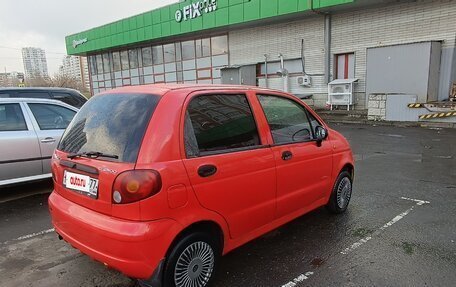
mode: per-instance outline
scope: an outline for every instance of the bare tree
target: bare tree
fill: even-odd
[[[37,77],[31,78],[26,80],[26,86],[31,87],[55,87],[70,88],[78,90],[82,92],[87,92],[86,88],[82,82],[78,78],[69,76],[62,73],[58,73],[51,77],[46,78],[44,77]]]

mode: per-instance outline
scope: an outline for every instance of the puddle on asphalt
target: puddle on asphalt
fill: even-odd
[[[402,242],[402,247],[405,253],[409,255],[412,255],[415,251],[415,246],[416,248],[415,244],[414,244],[407,242]]]
[[[373,233],[373,231],[372,229],[364,228],[357,228],[352,234],[352,235],[357,237],[362,238],[366,237],[368,235]]]
[[[323,259],[319,258],[315,258],[311,261],[311,265],[314,267],[319,267],[324,264],[325,261]]]

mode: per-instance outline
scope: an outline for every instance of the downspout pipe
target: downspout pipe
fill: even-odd
[[[269,88],[268,79],[268,55],[266,54],[264,54],[264,61],[265,77],[265,87],[268,88]]]
[[[325,60],[325,70],[324,68],[325,80],[327,85],[330,81],[331,76],[330,74],[331,54],[331,14],[326,14],[325,17],[324,37],[325,53],[325,57],[324,62]]]
[[[315,9],[313,4],[313,0],[308,0],[308,5],[313,13],[324,16],[324,45],[325,49],[324,62],[325,63],[324,72],[325,83],[328,84],[330,81],[331,76],[330,72],[331,56],[331,15],[330,13],[320,11]]]

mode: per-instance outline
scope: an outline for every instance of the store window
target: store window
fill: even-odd
[[[94,93],[113,87],[119,87],[127,85],[134,85],[156,83],[221,83],[220,68],[229,65],[228,48],[228,35],[222,35],[213,37],[177,42],[173,42],[163,45],[147,46],[101,54],[97,56],[89,56],[90,69],[92,74],[91,83]],[[292,62],[286,61],[286,66],[289,71],[294,71],[294,65],[301,72],[301,61]]]
[[[163,48],[160,44],[160,46],[156,46],[152,47],[153,63],[155,65],[159,64],[163,64]]]
[[[133,69],[138,68],[139,64],[138,63],[138,54],[137,49],[132,49],[128,51],[129,57],[130,69]]]
[[[114,52],[112,53],[113,59],[113,68],[114,72],[117,72],[121,70],[121,66],[120,53],[118,52]]]
[[[96,56],[89,56],[89,63],[90,71],[91,75],[96,75],[97,73]]]
[[[103,53],[103,64],[104,72],[106,73],[110,73],[111,71],[111,64],[110,57],[109,53],[105,53],[104,55]]]
[[[146,67],[151,66],[152,64],[152,51],[151,47],[144,47],[146,48],[142,48],[142,58],[143,66]]]
[[[182,59],[185,60],[190,60],[195,58],[195,41],[191,40],[192,41],[188,41],[182,42]]]
[[[210,44],[210,38],[204,38],[206,39],[202,39],[196,40],[196,56],[197,58],[206,57],[210,56],[211,51]]]
[[[178,42],[174,44],[176,45],[175,46],[176,56],[175,54],[176,61],[181,61],[182,59],[182,53],[181,44],[182,43]]]
[[[121,59],[121,64],[122,70],[129,70],[129,66],[128,51],[122,51],[120,55]]]
[[[102,55],[100,54],[96,56],[97,69],[97,73],[100,74],[104,73],[103,72],[103,62]]]
[[[226,35],[223,36],[213,37],[212,37],[211,41],[212,55],[228,54],[228,40]]]
[[[164,62],[166,63],[175,62],[176,58],[176,52],[175,45],[173,44],[168,44],[163,46],[164,54]]]
[[[344,54],[339,54],[335,55],[335,79],[345,79],[354,78],[355,62],[355,60],[354,53],[346,53]]]

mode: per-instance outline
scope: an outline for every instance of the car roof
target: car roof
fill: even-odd
[[[78,111],[79,109],[75,107],[58,100],[51,99],[35,98],[0,98],[0,103],[18,103],[22,102],[27,103],[39,103],[52,104],[56,104],[62,106],[67,107],[73,110]]]
[[[121,93],[138,93],[153,94],[158,96],[162,96],[170,91],[177,90],[184,90],[189,93],[194,91],[211,90],[251,90],[269,92],[273,92],[283,94],[283,91],[261,88],[262,87],[243,85],[230,85],[208,84],[153,84],[149,85],[130,86],[122,87],[100,93],[100,94]]]
[[[54,92],[60,91],[75,92],[80,93],[80,92],[74,89],[69,88],[53,87],[2,87],[1,89],[0,87],[0,92],[15,91],[56,91]]]

